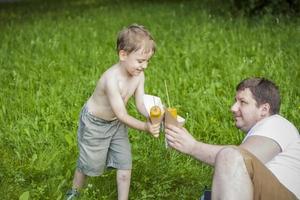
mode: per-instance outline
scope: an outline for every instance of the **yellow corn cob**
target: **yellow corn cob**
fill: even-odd
[[[151,106],[150,113],[150,118],[159,118],[161,115],[161,110],[159,106],[153,106],[152,108]]]
[[[150,113],[150,118],[152,122],[153,123],[157,123],[159,119],[160,118],[162,113],[161,114],[161,110],[159,106],[153,106],[152,108],[151,106]],[[155,134],[154,137],[159,137],[159,134]]]
[[[177,118],[177,109],[175,108],[167,108],[167,109],[176,120]]]

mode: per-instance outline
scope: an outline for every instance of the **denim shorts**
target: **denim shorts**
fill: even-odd
[[[77,169],[84,174],[90,176],[98,176],[102,174],[107,167],[110,167],[118,169],[129,170],[132,168],[132,160],[131,149],[128,137],[128,133],[126,125],[120,122],[119,120],[107,121],[94,116],[88,112],[88,108],[84,105],[80,114],[78,133],[78,139],[79,157],[77,163]]]

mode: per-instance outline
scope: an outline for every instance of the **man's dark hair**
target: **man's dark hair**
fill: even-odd
[[[271,81],[264,78],[247,78],[239,83],[236,88],[236,91],[240,91],[249,88],[253,96],[257,103],[257,107],[267,102],[270,106],[270,113],[271,115],[279,113],[281,101],[278,87]]]

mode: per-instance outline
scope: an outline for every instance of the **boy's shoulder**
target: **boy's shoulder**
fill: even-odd
[[[107,70],[103,72],[105,73],[101,74],[103,75],[109,74],[116,73],[117,67],[118,69],[118,64],[115,64],[106,69]]]
[[[103,80],[108,79],[106,78],[113,79],[118,76],[117,69],[116,65],[114,65],[110,67],[103,72],[100,78]]]
[[[124,70],[123,72],[118,64],[115,64],[109,68],[101,75],[100,79],[102,84],[108,86],[123,84],[128,85],[128,86],[131,85],[130,87],[139,87],[137,86],[141,83],[144,83],[145,77],[144,71],[143,73],[142,71],[139,75],[135,76],[130,76],[130,78],[129,79],[128,75],[124,75]]]

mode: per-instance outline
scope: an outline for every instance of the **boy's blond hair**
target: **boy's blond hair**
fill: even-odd
[[[150,33],[144,26],[136,24],[132,24],[120,31],[118,35],[117,42],[117,51],[123,50],[127,52],[128,53],[142,49],[143,49],[145,53],[149,53],[150,52],[154,53],[156,48],[155,42],[154,41]]]

